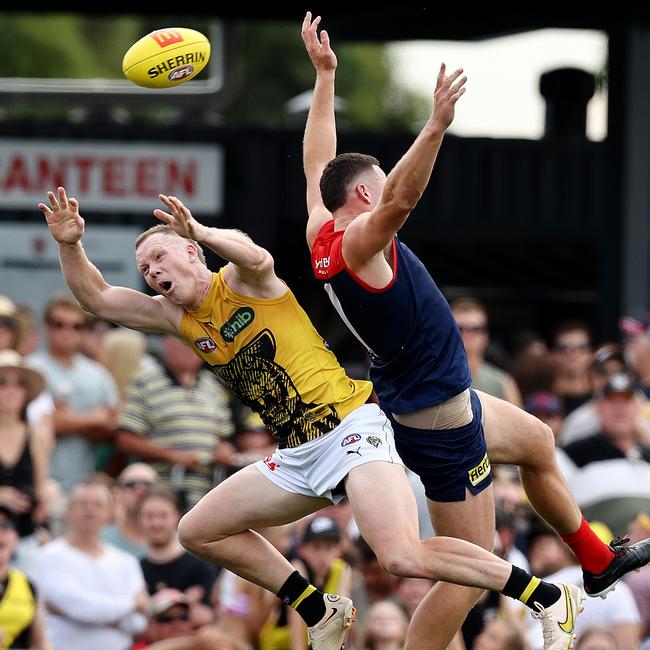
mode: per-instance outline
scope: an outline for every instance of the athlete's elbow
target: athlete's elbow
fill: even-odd
[[[415,190],[406,190],[385,192],[382,201],[390,211],[399,214],[407,215],[415,208],[421,197],[422,193]]]

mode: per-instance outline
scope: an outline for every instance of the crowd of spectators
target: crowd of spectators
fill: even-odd
[[[308,647],[304,621],[275,596],[233,574],[193,557],[179,544],[176,533],[179,518],[216,484],[238,469],[269,454],[275,445],[259,419],[235,400],[194,353],[172,337],[148,337],[91,318],[68,296],[55,296],[40,315],[0,295],[0,647],[42,650],[224,650],[297,650]],[[492,355],[487,307],[471,297],[455,299],[451,306],[465,344],[475,388],[512,402],[543,420],[554,432],[560,466],[581,508],[597,534],[607,542],[626,533],[634,541],[650,536],[650,324],[624,317],[617,341],[595,341],[586,322],[559,322],[549,341],[534,336],[508,361]],[[345,647],[355,650],[397,650],[404,646],[409,620],[433,584],[429,581],[388,575],[358,532],[350,506],[345,501],[290,525],[258,530],[320,589],[353,597],[359,616]],[[581,571],[569,549],[536,515],[525,498],[515,467],[493,467],[496,504],[495,553],[546,580],[581,583]],[[587,599],[577,627],[579,650],[631,650],[650,645],[650,567],[628,577],[606,600]],[[525,608],[495,593],[486,593],[471,612],[452,645],[455,650],[541,650],[541,629]],[[419,504],[421,537],[433,534],[419,480],[409,475]]]

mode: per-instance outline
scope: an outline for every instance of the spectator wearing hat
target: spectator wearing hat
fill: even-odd
[[[351,589],[351,568],[342,558],[341,532],[337,524],[333,519],[321,515],[310,519],[297,548],[296,556],[291,561],[294,567],[308,578],[309,582],[324,593],[333,593],[349,596]],[[273,611],[261,630],[259,641],[260,650],[303,650],[307,645],[307,628],[305,622],[295,611],[281,602]]]
[[[625,531],[638,512],[650,510],[650,448],[639,440],[637,425],[640,407],[632,379],[629,374],[620,373],[610,376],[595,400],[595,407],[599,421],[599,431],[588,437],[562,447],[557,456],[565,456],[561,465],[573,493],[587,520],[602,521],[615,531]]]
[[[149,622],[145,640],[134,645],[133,650],[140,650],[144,648],[148,650],[252,650],[251,646],[236,640],[215,625],[205,625],[198,628],[192,624],[190,613],[190,604],[186,595],[177,589],[165,588],[154,595],[151,600],[147,612]]]
[[[29,345],[33,342],[34,337],[33,333],[34,329],[30,317],[31,311],[28,307],[16,305],[5,296],[0,295],[0,351],[11,350],[15,351],[24,357],[28,354]],[[33,429],[39,429],[41,441],[50,454],[54,443],[54,403],[49,392],[44,390],[29,402],[27,409],[27,420]]]
[[[0,352],[0,504],[16,514],[16,530],[21,540],[17,553],[17,565],[27,572],[37,542],[34,536],[37,527],[47,523],[47,511],[44,498],[44,492],[48,474],[48,459],[49,439],[43,440],[42,430],[31,426],[26,419],[27,405],[43,390],[44,380],[40,373],[26,367],[17,352],[7,349]]]
[[[52,650],[52,646],[47,639],[43,624],[42,614],[39,608],[36,591],[33,585],[21,571],[9,566],[18,541],[16,516],[5,506],[0,504],[0,648],[33,648],[37,650]]]
[[[610,342],[600,346],[594,353],[589,372],[589,376],[594,396],[598,395],[606,384],[608,377],[621,372],[631,372],[626,365],[623,348],[619,343]],[[566,445],[597,433],[600,427],[600,423],[596,407],[596,399],[592,398],[572,412],[565,420],[559,435],[559,445]],[[640,415],[638,423],[639,434],[650,441],[650,422]],[[641,391],[637,391],[639,401],[646,402],[645,396]]]
[[[0,294],[0,350],[11,349],[15,349],[20,345],[24,332],[23,323],[19,316],[16,305],[6,296]]]
[[[47,330],[47,348],[31,355],[26,359],[27,365],[41,372],[45,378],[48,390],[53,396],[56,407],[54,415],[56,441],[51,462],[50,474],[66,492],[78,483],[87,480],[95,470],[95,442],[111,440],[117,423],[118,397],[115,384],[109,372],[100,364],[81,354],[83,331],[86,326],[86,316],[75,300],[66,296],[52,298],[46,307],[44,317]]]
[[[559,433],[562,427],[564,421],[562,405],[559,399],[552,392],[538,392],[529,394],[524,401],[524,409],[539,419],[552,429],[557,445]]]
[[[55,650],[125,650],[131,647],[134,636],[145,630],[147,621],[144,615],[149,600],[138,561],[128,553],[102,542],[100,532],[109,517],[112,506],[110,489],[103,483],[84,482],[76,485],[72,490],[66,511],[67,534],[50,542],[39,550],[34,576],[45,608],[45,628]]]

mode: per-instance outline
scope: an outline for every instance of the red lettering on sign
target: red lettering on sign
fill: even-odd
[[[173,195],[179,195],[189,198],[195,195],[195,185],[197,178],[196,160],[190,160],[182,170],[178,162],[172,161],[169,162],[167,168],[167,177],[163,185],[167,188],[167,193]]]
[[[36,163],[37,175],[34,190],[48,190],[53,187],[65,186],[69,183],[66,182],[67,176],[68,160],[64,158],[57,159],[57,164],[43,156],[44,157],[38,157]]]
[[[8,169],[4,182],[4,190],[10,190],[17,189],[25,191],[30,191],[30,184],[27,166],[24,159],[21,156],[17,155],[9,162]]]
[[[121,158],[107,158],[103,163],[103,168],[102,188],[105,193],[111,196],[124,196],[128,193],[125,184],[125,159]]]
[[[80,157],[72,159],[72,163],[76,166],[79,176],[78,181],[79,193],[87,193],[90,189],[90,172],[96,161],[94,159],[87,157]]]
[[[150,197],[156,197],[159,191],[157,187],[157,176],[156,174],[159,161],[155,159],[142,159],[135,162],[135,191],[138,195]]]

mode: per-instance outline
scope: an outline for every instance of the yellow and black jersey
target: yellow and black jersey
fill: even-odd
[[[272,299],[253,298],[233,292],[224,281],[224,267],[217,273],[213,273],[211,289],[196,311],[185,310],[179,330],[185,339],[241,401],[260,415],[266,427],[278,441],[280,447],[294,447],[325,434],[335,428],[347,414],[367,401],[372,391],[371,382],[350,379],[318,333],[290,290],[280,297]]]
[[[0,583],[2,590],[2,595],[0,599],[0,648],[25,647],[29,646],[29,634],[37,612],[37,603],[32,586],[26,577],[19,571],[10,569],[7,579]]]

